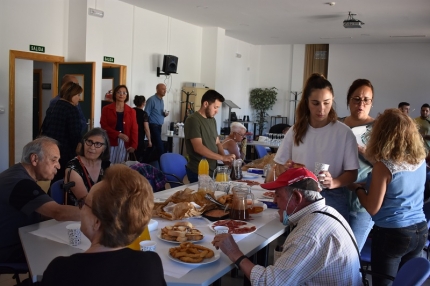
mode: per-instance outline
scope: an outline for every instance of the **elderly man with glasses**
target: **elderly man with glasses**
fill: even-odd
[[[78,207],[60,205],[51,199],[41,188],[36,181],[52,180],[57,172],[60,168],[59,160],[60,154],[57,141],[48,137],[40,137],[24,146],[21,162],[14,165],[0,174],[0,228],[2,233],[0,236],[0,263],[25,263],[26,259],[21,245],[18,230],[21,227],[36,223],[41,220],[41,215],[45,217],[53,218],[59,221],[80,221],[80,215]]]

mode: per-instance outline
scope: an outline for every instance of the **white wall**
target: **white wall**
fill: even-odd
[[[53,0],[38,1],[26,0],[15,1],[13,0],[5,0],[0,2],[0,35],[1,40],[0,49],[0,86],[2,87],[0,97],[0,105],[6,107],[6,114],[0,114],[0,130],[1,134],[9,134],[9,97],[8,93],[9,87],[9,50],[29,51],[29,44],[44,46],[46,54],[59,55],[65,55],[65,44],[67,37],[67,22],[68,16],[67,9],[69,1],[65,0],[61,1]],[[9,136],[5,135],[0,138],[0,172],[9,166]],[[26,104],[24,112],[16,113],[18,115],[30,114],[32,110],[32,104]],[[26,85],[25,93],[32,94],[32,76],[30,78],[31,85]],[[33,64],[31,60],[31,64],[20,65],[30,69],[32,74]],[[22,151],[22,145],[17,145],[14,149],[18,152]],[[15,122],[24,122],[23,118],[19,118]],[[31,139],[31,129],[29,129],[29,133],[27,137]],[[31,121],[29,121],[27,126],[31,126]],[[22,133],[22,127],[19,131]],[[16,140],[17,143],[21,140]]]
[[[372,109],[370,115],[374,117],[387,108],[396,108],[399,102],[405,101],[411,103],[411,111],[410,116],[415,117],[419,116],[420,107],[424,103],[430,103],[428,83],[430,78],[430,43],[425,44],[406,44],[330,45],[329,52],[328,78],[331,82],[334,89],[337,107],[338,116],[348,116],[349,112],[346,107],[346,95],[349,87],[354,80],[358,78],[365,78],[371,81],[374,87],[374,100]]]
[[[14,62],[16,62],[15,78],[16,82],[15,87],[15,112],[16,116],[19,116],[19,121],[31,123],[30,124],[22,125],[15,124],[15,134],[16,138],[15,147],[15,163],[20,161],[23,147],[32,140],[33,130],[32,126],[33,118],[33,91],[33,61],[18,59]]]

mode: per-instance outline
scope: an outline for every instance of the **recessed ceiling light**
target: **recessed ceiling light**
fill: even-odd
[[[426,37],[426,35],[404,35],[402,36],[388,36],[391,38],[407,38],[422,37]]]

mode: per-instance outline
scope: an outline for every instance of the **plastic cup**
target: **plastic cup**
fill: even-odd
[[[225,226],[216,226],[214,227],[215,235],[226,233],[230,232],[229,231],[229,228]]]
[[[81,243],[81,236],[80,223],[74,223],[66,226],[66,227],[68,234],[69,241],[69,245],[73,246],[77,246],[78,245]]]
[[[156,249],[156,243],[155,241],[145,240],[139,243],[141,251],[155,251]]]

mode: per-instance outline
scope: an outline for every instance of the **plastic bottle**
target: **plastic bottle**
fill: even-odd
[[[209,175],[209,164],[206,158],[204,157],[203,156],[198,166],[198,175]]]
[[[151,240],[149,231],[148,226],[145,226],[144,230],[139,237],[136,238],[128,247],[134,250],[140,250],[140,242],[144,240]]]

